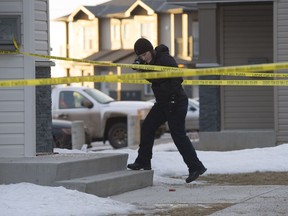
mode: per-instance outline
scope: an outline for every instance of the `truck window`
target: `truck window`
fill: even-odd
[[[59,108],[62,109],[68,109],[79,108],[83,108],[82,103],[82,101],[91,101],[84,96],[78,92],[74,91],[62,91],[60,92],[59,101]]]
[[[68,109],[75,108],[75,103],[73,93],[72,91],[62,91],[61,93],[60,91],[59,100],[59,108],[62,109]]]

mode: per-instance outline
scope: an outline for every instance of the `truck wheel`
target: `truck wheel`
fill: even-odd
[[[127,124],[122,122],[121,122],[113,124],[109,129],[108,134],[108,139],[110,143],[111,146],[116,149],[120,148],[127,147]]]

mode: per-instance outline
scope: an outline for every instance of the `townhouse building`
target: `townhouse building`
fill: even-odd
[[[95,6],[81,6],[69,15],[53,20],[51,26],[55,22],[61,26],[64,33],[62,42],[52,49],[62,56],[115,63],[133,63],[135,57],[133,49],[134,42],[140,37],[144,37],[150,40],[154,46],[162,43],[168,46],[172,55],[176,58],[179,66],[184,67],[193,68],[198,57],[198,19],[197,10],[192,6],[187,7],[169,4],[164,0],[114,0]],[[80,83],[71,85],[86,85],[97,88],[106,93],[119,100],[147,100],[153,97],[149,85],[110,83]],[[79,76],[121,74],[135,72],[131,69],[116,67],[102,67],[74,62],[65,62],[56,62],[55,70],[64,76]],[[185,86],[187,93],[190,97],[198,97],[198,86]],[[58,33],[57,37],[61,37]]]

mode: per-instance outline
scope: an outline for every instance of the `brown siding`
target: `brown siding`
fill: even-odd
[[[278,62],[288,61],[288,36],[287,38],[288,32],[288,2],[285,0],[278,0],[275,6],[275,42],[276,40],[275,47],[275,61]],[[275,90],[276,99],[275,101],[277,105],[276,108],[276,125],[277,139],[276,137],[278,143],[287,143],[288,139],[288,87],[276,87]],[[287,70],[280,72],[288,72]]]
[[[267,5],[232,6],[223,6],[221,9],[221,14],[223,33],[221,41],[223,41],[222,52],[223,54],[222,59],[224,66],[239,65],[244,65],[249,64],[249,60],[254,59],[262,59],[268,62],[273,62],[273,4]],[[273,87],[250,87],[252,86],[242,87],[230,86],[222,88],[222,113],[221,123],[222,129],[228,130],[231,129],[274,129],[273,92]],[[236,79],[234,76],[228,79]],[[244,79],[243,76],[237,79]]]

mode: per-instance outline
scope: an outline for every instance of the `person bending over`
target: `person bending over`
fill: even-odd
[[[153,85],[151,85],[156,101],[148,114],[144,120],[141,128],[140,145],[139,143],[138,155],[134,163],[128,164],[127,167],[132,170],[138,170],[142,169],[147,170],[151,170],[152,149],[154,142],[154,135],[159,126],[167,121],[172,139],[188,168],[189,174],[186,180],[187,184],[195,180],[207,170],[199,159],[194,148],[192,143],[186,134],[185,124],[185,120],[187,112],[188,102],[188,98],[182,86],[183,79],[181,76],[176,78],[171,78],[149,79],[147,80]],[[164,66],[174,67],[178,67],[178,66],[175,60],[169,53],[169,48],[162,44],[158,46],[154,49],[150,41],[144,38],[139,38],[134,45],[134,51],[137,56],[137,63],[144,64]]]

